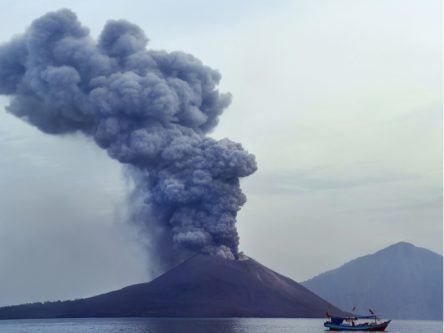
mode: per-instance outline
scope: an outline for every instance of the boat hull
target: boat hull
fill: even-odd
[[[390,322],[390,320],[377,324],[362,324],[354,326],[350,325],[335,324],[328,322],[324,322],[324,327],[328,328],[331,331],[385,331]]]

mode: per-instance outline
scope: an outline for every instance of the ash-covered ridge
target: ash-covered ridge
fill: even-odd
[[[236,227],[236,214],[247,199],[239,187],[239,178],[252,174],[257,169],[254,156],[245,151],[240,144],[227,139],[215,140],[206,135],[217,125],[219,116],[230,103],[231,96],[217,91],[221,75],[191,55],[181,52],[167,52],[147,49],[148,39],[139,27],[124,20],[108,21],[97,40],[92,39],[88,29],[82,26],[73,12],[65,9],[49,13],[35,20],[23,34],[0,46],[0,94],[10,96],[9,112],[49,134],[57,135],[80,132],[91,138],[113,158],[127,166],[135,187],[129,201],[131,206],[131,219],[142,226],[159,263],[168,266],[190,251],[215,254],[228,258],[237,258],[239,239]]]

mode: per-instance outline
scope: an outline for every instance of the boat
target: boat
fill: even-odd
[[[381,321],[374,313],[370,308],[369,310],[371,315],[355,315],[348,317],[344,317],[332,316],[327,313],[328,320],[324,322],[324,327],[328,328],[331,331],[384,331],[392,320]],[[368,320],[364,322],[359,322],[359,320]]]

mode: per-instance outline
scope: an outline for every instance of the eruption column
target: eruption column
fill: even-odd
[[[252,174],[256,169],[255,157],[242,149],[241,145],[226,139],[218,141],[206,136],[217,124],[219,116],[230,103],[230,94],[220,94],[216,88],[221,75],[187,53],[146,50],[148,39],[139,27],[126,21],[108,21],[97,42],[89,36],[89,31],[79,23],[74,13],[65,9],[50,13],[34,21],[25,33],[0,46],[0,94],[11,95],[9,112],[35,126],[45,133],[57,135],[79,131],[90,137],[113,158],[127,165],[136,186],[131,198],[132,218],[141,224],[160,263],[167,264],[190,251],[214,254],[237,259],[239,238],[236,228],[236,214],[246,199],[239,186],[239,178]]]

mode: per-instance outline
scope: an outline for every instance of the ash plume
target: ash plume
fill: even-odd
[[[90,137],[113,158],[126,165],[136,187],[129,200],[132,204],[131,218],[141,224],[160,263],[173,262],[183,253],[200,252],[219,255],[229,258],[237,258],[239,239],[235,224],[237,212],[247,199],[239,187],[239,178],[252,174],[256,169],[255,157],[243,149],[241,145],[226,139],[218,141],[206,136],[217,124],[220,115],[230,102],[230,95],[220,93],[216,88],[221,75],[191,55],[184,53],[147,50],[148,39],[138,26],[123,20],[107,22],[97,41],[91,38],[88,29],[81,25],[72,11],[65,9],[42,16],[34,21],[26,31],[0,47],[0,94],[10,95],[7,111],[49,134],[58,135],[80,131]]]

